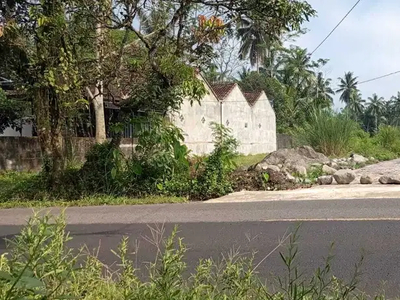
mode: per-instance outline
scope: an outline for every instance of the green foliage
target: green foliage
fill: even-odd
[[[98,194],[104,193],[107,194],[118,194],[122,193],[124,186],[124,178],[123,171],[125,166],[125,162],[122,154],[119,148],[117,148],[110,142],[106,142],[102,144],[95,144],[92,148],[86,155],[86,161],[79,173],[80,175],[79,181],[73,181],[77,188],[81,187],[83,193]]]
[[[5,92],[0,88],[0,133],[3,133],[6,128],[10,127],[18,131],[22,129],[22,118],[27,117],[29,112],[27,111],[29,102],[20,101],[9,99],[6,96]]]
[[[347,154],[349,150],[351,139],[357,127],[354,121],[345,115],[337,115],[329,111],[322,110],[318,111],[314,111],[310,118],[310,121],[305,124],[303,128],[299,128],[294,132],[298,143],[311,146],[316,150],[323,153],[328,156],[339,156]]]
[[[367,133],[363,131],[358,131],[352,139],[350,148],[352,152],[357,153],[363,155],[367,157],[372,157],[376,159],[381,161],[394,159],[400,157],[400,145],[399,141],[400,135],[400,131],[397,127],[385,126],[381,126],[379,133],[372,137]]]
[[[194,271],[188,276],[185,258],[187,249],[182,239],[178,237],[176,227],[168,238],[163,235],[164,228],[151,228],[153,238],[149,240],[157,249],[155,258],[144,277],[137,274],[128,238],[122,238],[118,248],[112,251],[119,262],[117,271],[112,271],[84,247],[80,250],[69,248],[68,243],[72,239],[65,230],[65,216],[55,218],[48,216],[41,218],[35,215],[22,230],[20,234],[7,243],[7,254],[0,255],[0,298],[5,300],[18,299],[80,299],[85,300],[110,299],[171,299],[178,300],[189,299],[196,300],[200,299],[219,300],[225,299],[246,300],[252,299],[269,300],[314,299],[333,299],[337,300],[370,299],[357,286],[361,275],[360,270],[363,261],[362,257],[355,267],[354,272],[347,282],[335,277],[332,271],[333,256],[330,252],[324,264],[313,273],[307,276],[300,272],[298,265],[300,260],[298,229],[289,230],[289,234],[284,236],[278,246],[284,246],[283,250],[279,252],[285,272],[277,277],[261,278],[257,273],[257,269],[274,252],[268,253],[261,261],[256,262],[254,256],[244,255],[236,251],[222,257],[219,263],[215,263],[213,258],[204,258],[199,261]],[[272,291],[269,287],[270,283],[275,287]],[[378,295],[380,300],[386,298],[382,295]]]
[[[214,141],[214,150],[204,161],[203,165],[201,166],[202,170],[197,178],[193,193],[198,195],[199,199],[205,199],[213,197],[218,197],[226,194],[232,191],[232,184],[229,179],[230,172],[233,172],[236,167],[234,160],[237,154],[238,141],[231,135],[231,130],[222,125],[215,123],[211,123],[211,127],[213,131]]]
[[[184,137],[182,131],[170,122],[159,116],[154,115],[150,117],[150,128],[144,128],[142,125],[144,120],[136,119],[134,121],[135,126],[138,130],[138,143],[133,154],[132,158],[128,160],[126,177],[129,188],[128,193],[151,193],[166,192],[170,189],[176,191],[177,189],[173,187],[175,181],[174,178],[188,178],[189,170],[189,165],[188,158],[189,152],[186,146],[183,145]]]

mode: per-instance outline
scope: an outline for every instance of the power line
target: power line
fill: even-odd
[[[400,69],[399,71],[394,72],[384,75],[377,77],[367,80],[360,82],[357,84],[362,84],[377,80],[387,77],[400,73]]]
[[[358,0],[354,5],[347,13],[342,19],[333,29],[325,38],[311,53],[310,55],[313,55],[322,45],[334,32],[341,24],[347,17],[355,8],[360,2],[362,0]]]

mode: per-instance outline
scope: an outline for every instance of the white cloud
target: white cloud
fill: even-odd
[[[333,83],[337,84],[337,76],[343,76],[344,72],[353,71],[360,81],[366,80],[389,73],[400,70],[400,17],[400,0],[388,0],[384,2],[371,0],[363,0],[325,43],[314,53],[314,58],[329,58],[330,62],[325,71],[333,79]],[[308,0],[318,12],[318,16],[305,26],[311,31],[298,39],[297,44],[312,51],[333,28],[354,4],[352,0]],[[375,93],[388,99],[400,90],[400,74],[394,76],[361,85],[359,85],[365,99]],[[336,101],[336,106],[341,105]]]

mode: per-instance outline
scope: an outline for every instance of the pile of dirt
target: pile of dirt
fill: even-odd
[[[308,146],[302,146],[297,148],[291,149],[280,149],[271,153],[264,158],[258,165],[277,165],[288,166],[293,165],[306,167],[307,168],[311,165],[315,163],[324,164],[328,164],[331,160],[323,154],[315,151],[314,149]]]
[[[257,170],[237,170],[232,173],[230,179],[232,183],[234,192],[239,192],[244,190],[251,191],[260,191],[289,190],[298,188],[306,186],[295,182],[287,181],[283,173],[279,172],[275,172],[269,176],[268,181],[264,176],[265,172]]]

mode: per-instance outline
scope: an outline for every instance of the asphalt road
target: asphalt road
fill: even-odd
[[[353,273],[355,264],[359,261],[361,254],[365,255],[361,287],[369,293],[373,293],[383,286],[390,296],[400,295],[400,199],[366,200],[291,201],[223,204],[196,203],[180,205],[159,205],[155,206],[72,208],[67,210],[68,228],[74,239],[70,244],[75,247],[85,244],[91,249],[100,246],[99,258],[110,265],[117,260],[109,249],[115,249],[123,236],[129,236],[133,247],[139,245],[135,258],[137,266],[145,270],[146,262],[154,260],[155,247],[146,240],[152,236],[150,228],[165,228],[166,237],[175,225],[179,225],[179,234],[189,248],[185,259],[192,271],[198,259],[211,257],[217,260],[234,249],[245,255],[256,252],[256,263],[261,260],[277,246],[280,238],[293,231],[297,224],[302,223],[299,231],[300,269],[309,274],[324,262],[324,258],[328,255],[331,243],[336,243],[333,252],[335,256],[332,266],[333,273],[338,277],[350,278]],[[10,238],[18,232],[25,219],[31,214],[31,209],[0,210],[0,253],[5,251],[4,238]],[[282,246],[265,260],[258,269],[261,275],[267,277],[271,272],[280,275],[284,274],[284,267],[279,257],[279,251],[284,251]]]

